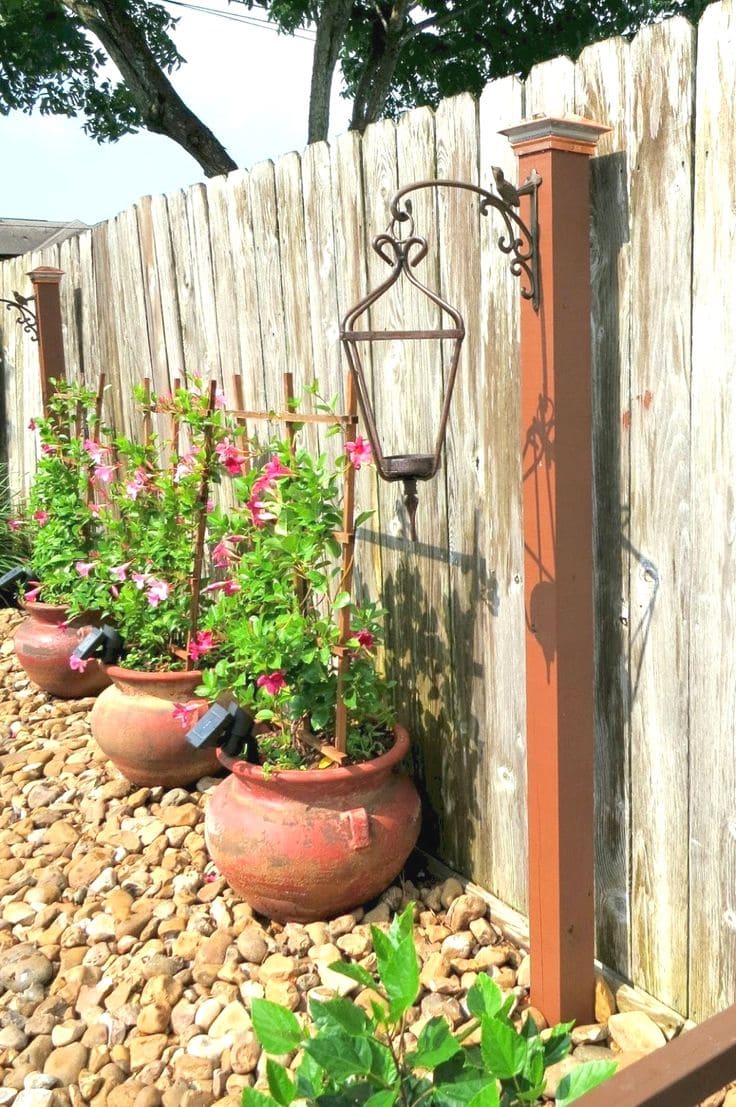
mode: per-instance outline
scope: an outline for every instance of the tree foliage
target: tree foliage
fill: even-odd
[[[640,26],[680,12],[696,22],[705,7],[705,0],[248,0],[246,0],[230,0],[234,4],[262,8],[277,27],[288,35],[308,25],[316,29],[310,99],[308,142],[327,137],[330,95],[338,62],[345,80],[345,95],[354,101],[350,128],[360,130],[382,116],[394,117],[406,108],[428,104],[466,90],[477,94],[489,80],[511,74],[525,75],[535,63],[563,54],[575,58],[586,44],[613,35],[634,33]],[[156,0],[0,0],[0,114],[16,109],[81,117],[86,132],[101,142],[144,128],[169,136],[193,156],[209,176],[226,172],[236,166],[218,140],[181,100],[167,77],[183,61],[174,44],[176,21]],[[117,66],[121,77],[110,77],[108,58]]]

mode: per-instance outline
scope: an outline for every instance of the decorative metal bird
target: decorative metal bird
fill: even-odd
[[[518,207],[520,202],[518,190],[511,182],[507,181],[501,168],[497,166],[492,166],[492,173],[494,180],[497,193],[503,201],[513,206]]]

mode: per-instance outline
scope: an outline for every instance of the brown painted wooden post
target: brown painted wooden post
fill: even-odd
[[[543,178],[538,193],[541,300],[538,312],[527,299],[522,301],[521,325],[522,449],[525,565],[527,738],[531,999],[551,1023],[570,1018],[582,1023],[592,1022],[594,1010],[593,790],[594,786],[591,387],[589,159],[606,127],[581,118],[538,118],[504,130],[519,158],[519,179],[523,182],[534,170]],[[522,217],[529,219],[528,201],[522,200]]]
[[[37,323],[41,389],[44,414],[47,410],[48,401],[53,390],[51,380],[63,381],[66,375],[59,285],[64,271],[53,267],[39,267],[31,271],[28,275],[34,287],[36,319]]]

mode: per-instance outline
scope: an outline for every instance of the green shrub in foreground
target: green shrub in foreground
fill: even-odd
[[[509,1018],[514,997],[506,997],[491,978],[482,973],[467,994],[467,1005],[475,1020],[456,1035],[442,1016],[430,1019],[422,1029],[415,1050],[407,1053],[402,1043],[406,1014],[419,992],[419,967],[413,939],[413,907],[411,903],[392,923],[387,933],[372,926],[379,986],[368,971],[356,964],[336,963],[330,967],[382,995],[382,1003],[373,1002],[371,1015],[346,998],[310,1002],[313,1030],[304,1029],[291,1011],[266,1000],[253,999],[252,1012],[255,1032],[266,1053],[278,1055],[301,1049],[303,1053],[294,1077],[271,1057],[267,1061],[268,1095],[249,1088],[243,1090],[242,1107],[287,1107],[291,1103],[328,1107],[414,1107],[519,1107],[537,1103],[544,1087],[546,1069],[569,1053],[571,1023],[558,1024],[543,1040],[531,1018],[519,1033]],[[564,1077],[557,1090],[556,1107],[566,1106],[610,1076],[617,1066],[609,1062],[588,1062]],[[480,1028],[480,1045],[464,1046],[463,1041]]]

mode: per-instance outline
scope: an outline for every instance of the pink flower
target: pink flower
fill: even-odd
[[[226,438],[215,447],[215,451],[221,464],[233,475],[241,475],[246,458],[246,455]]]
[[[143,590],[151,578],[151,575],[147,573],[132,572],[131,577],[135,585],[138,590]]]
[[[31,432],[36,430],[36,424],[35,419],[31,418],[28,424],[28,428]]]
[[[214,643],[212,631],[199,631],[194,640],[190,643],[188,652],[191,659],[196,661],[214,648]]]
[[[345,451],[348,457],[350,464],[358,471],[363,464],[370,464],[373,460],[373,453],[371,445],[369,441],[358,434],[354,442],[347,442],[345,446]]]
[[[263,500],[256,499],[254,494],[246,504],[246,508],[250,511],[253,524],[258,528],[263,527],[268,521],[273,521],[276,517],[273,513],[268,511],[268,506]]]
[[[235,594],[241,590],[241,585],[233,579],[228,580],[215,582],[207,586],[202,590],[205,592],[211,592],[222,591],[227,597]]]
[[[258,688],[262,688],[270,695],[275,696],[285,685],[285,671],[280,669],[267,674],[263,674],[257,678],[256,684]]]
[[[136,500],[139,493],[145,489],[148,481],[148,475],[145,469],[140,467],[135,470],[132,478],[126,482],[125,487],[128,494],[132,500]]]
[[[85,659],[72,655],[69,660],[69,667],[76,672],[84,673],[89,662],[89,659]]]
[[[75,569],[81,577],[87,578],[94,567],[94,562],[84,562],[80,560],[75,563]]]
[[[83,443],[83,450],[87,453],[93,464],[98,465],[102,464],[104,456],[107,452],[107,449],[92,439],[86,438]]]
[[[168,582],[153,577],[148,583],[147,599],[151,607],[157,607],[160,602],[164,601],[169,597],[171,590],[171,586]]]
[[[22,527],[22,521],[17,519],[8,519],[8,526],[10,530],[14,532],[20,530]]]
[[[38,526],[43,526],[49,521],[50,515],[46,511],[42,510],[37,510],[33,515],[33,519],[40,525]]]
[[[44,456],[53,456],[57,450],[54,446],[45,443],[41,447],[41,451]]]
[[[366,629],[361,629],[355,633],[355,637],[358,639],[359,645],[367,650],[373,648],[375,640],[373,634]]]
[[[203,876],[203,881],[206,883],[211,883],[217,880],[219,876],[218,872],[216,870],[205,873]]]
[[[224,409],[226,406],[226,398],[223,389],[217,387],[215,394],[215,407],[218,409]]]
[[[93,502],[88,504],[88,508],[90,512],[94,517],[98,517],[100,512],[100,505]]]
[[[189,703],[175,703],[173,710],[173,718],[181,724],[182,728],[186,730],[190,728],[196,717],[199,708],[199,704],[195,702]]]
[[[174,477],[174,481],[178,483],[182,478],[190,475],[195,471],[199,455],[199,450],[190,450],[181,457],[175,469]]]
[[[241,535],[229,535],[222,538],[212,550],[212,557],[213,565],[219,568],[229,568],[232,563],[236,560],[236,557],[229,547],[229,545],[244,540],[245,536]]]
[[[127,562],[115,567],[110,568],[110,572],[116,581],[123,582],[126,580],[127,570],[131,562]]]
[[[206,509],[207,513],[213,513],[215,505],[213,498],[209,498],[206,503]]]
[[[28,591],[24,596],[24,602],[29,603],[36,602],[42,590],[41,585],[35,588]]]
[[[116,585],[112,585],[109,590],[112,597],[115,599],[119,598],[119,594],[120,594],[119,590]]]
[[[95,468],[93,476],[93,481],[98,484],[108,484],[113,480],[115,471],[118,466],[112,465],[97,464]]]

